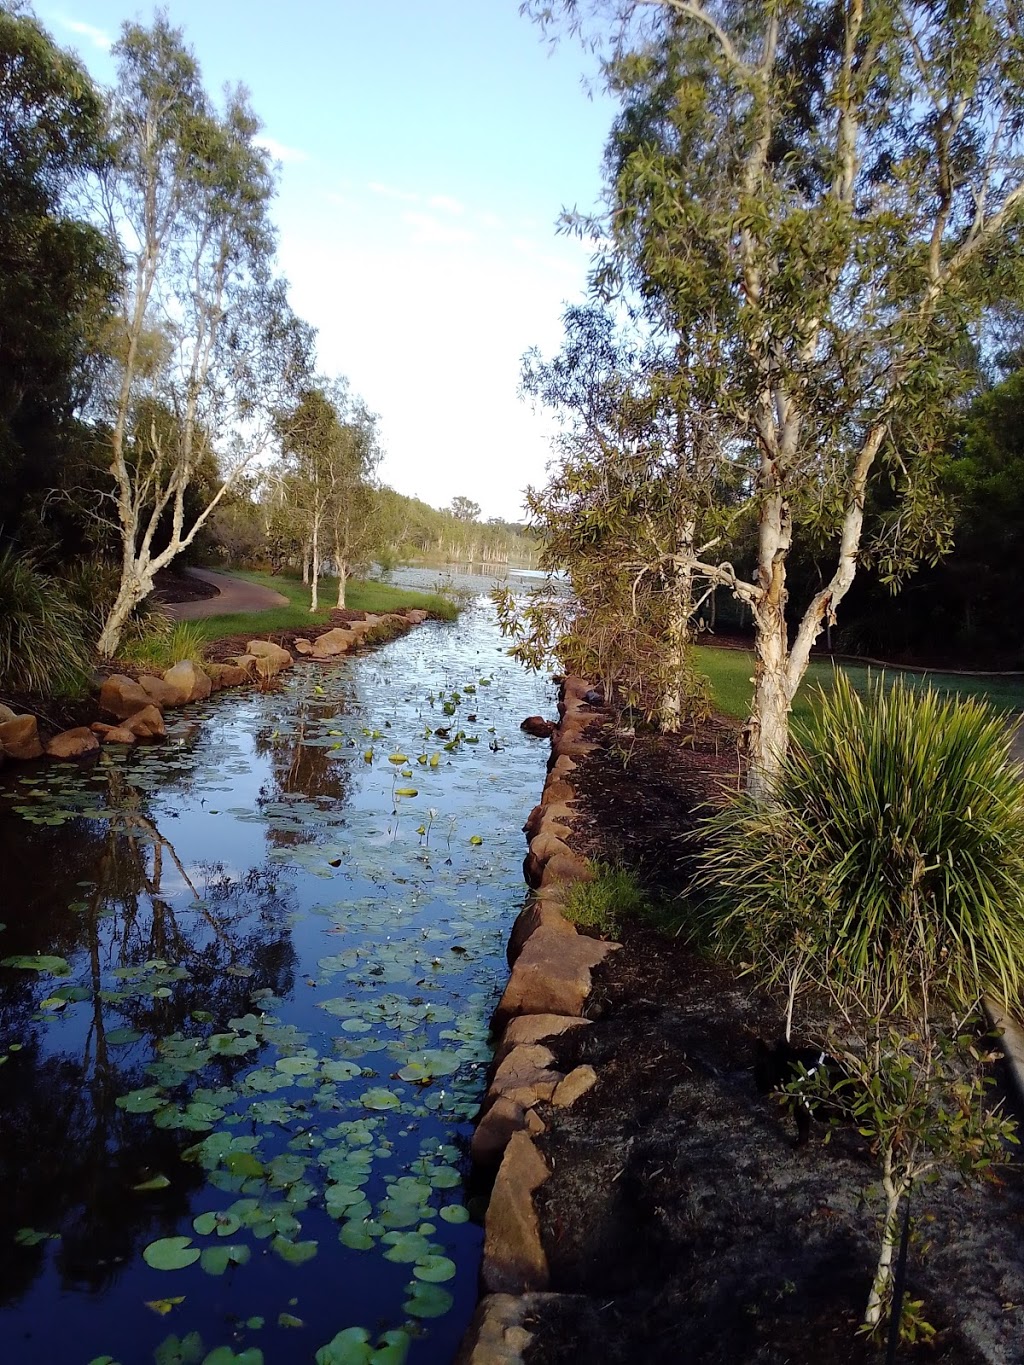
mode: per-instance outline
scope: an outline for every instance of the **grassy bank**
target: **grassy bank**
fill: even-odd
[[[277,631],[327,626],[336,600],[337,584],[334,578],[322,578],[320,586],[321,609],[314,613],[309,612],[309,588],[296,576],[237,571],[232,575],[282,594],[289,599],[288,605],[253,612],[205,617],[190,623],[199,629],[203,639],[211,640],[230,635],[250,633],[263,635]],[[376,582],[353,579],[347,583],[346,609],[374,613],[384,613],[407,607],[421,608],[448,620],[456,619],[458,608],[443,595],[419,593]]]
[[[749,714],[755,657],[751,651],[699,646],[695,650],[698,665],[710,679],[716,708],[726,714],[743,719]],[[980,678],[941,673],[917,673],[905,670],[886,670],[887,676],[899,676],[915,691],[931,687],[941,694],[977,698],[987,701],[999,709],[1013,712],[1024,710],[1024,678]],[[816,687],[830,690],[835,670],[831,663],[823,660],[813,660],[794,701],[793,717],[798,722],[808,719]],[[868,675],[878,675],[881,669],[844,663],[841,667],[859,692],[866,692]]]

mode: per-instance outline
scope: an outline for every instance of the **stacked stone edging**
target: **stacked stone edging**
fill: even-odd
[[[484,1294],[457,1357],[457,1365],[518,1365],[532,1337],[525,1324],[533,1310],[562,1296],[547,1293],[549,1271],[533,1196],[551,1173],[533,1138],[547,1130],[538,1105],[569,1106],[598,1081],[593,1067],[581,1066],[563,1076],[543,1040],[589,1023],[582,1013],[591,988],[591,970],[620,945],[580,935],[560,908],[572,884],[595,877],[589,862],[572,848],[573,773],[579,761],[597,747],[591,728],[606,717],[603,702],[584,679],[569,676],[561,681],[558,725],[531,716],[522,726],[530,735],[550,735],[552,755],[542,797],[523,825],[529,844],[523,875],[532,892],[512,929],[507,952],[511,975],[491,1021],[497,1038],[493,1071],[470,1148],[475,1165],[485,1171],[497,1171],[484,1225],[485,1237],[481,1277]]]
[[[46,756],[59,759],[84,757],[108,744],[133,745],[138,741],[165,738],[163,711],[208,698],[213,692],[250,683],[264,684],[295,663],[291,653],[270,640],[257,638],[249,641],[245,653],[226,663],[204,663],[202,669],[188,660],[179,661],[158,676],[143,675],[138,679],[115,673],[102,680],[97,701],[100,711],[114,719],[115,725],[101,721],[63,731],[46,741],[40,736],[36,715],[18,713],[0,703],[0,766],[5,760],[26,761]],[[367,641],[373,631],[373,639],[388,638],[426,620],[429,613],[419,608],[372,616],[326,632],[315,640],[296,640],[296,651],[314,660],[334,658]],[[320,649],[321,641],[329,639],[332,645]]]

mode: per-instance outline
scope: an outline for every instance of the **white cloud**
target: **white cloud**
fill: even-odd
[[[63,28],[81,37],[87,38],[97,48],[107,52],[113,44],[113,39],[104,31],[97,27],[87,23],[73,19],[61,13],[53,14],[54,22]]]
[[[267,136],[254,138],[256,144],[266,150],[273,159],[282,163],[301,163],[309,160],[309,154],[303,150],[291,147]]]
[[[406,191],[378,182],[369,182],[367,188],[373,193],[379,196],[397,200],[408,203],[420,203],[421,197],[418,193]]]
[[[475,234],[467,229],[450,226],[429,214],[417,211],[406,211],[401,215],[403,221],[413,229],[412,239],[415,244],[447,246],[452,245],[466,245],[475,241]]]
[[[459,201],[446,195],[438,194],[430,197],[429,202],[430,207],[446,212],[459,215],[465,212],[465,206]]]

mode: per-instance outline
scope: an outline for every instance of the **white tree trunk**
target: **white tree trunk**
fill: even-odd
[[[887,1170],[882,1180],[886,1199],[885,1219],[879,1257],[865,1312],[864,1326],[875,1330],[881,1322],[884,1305],[891,1295],[892,1263],[897,1242],[899,1238],[899,1215],[900,1205],[906,1188],[904,1184],[895,1180],[891,1172],[891,1162],[887,1153],[886,1162]]]
[[[134,572],[126,565],[123,571],[118,594],[105,622],[97,644],[98,653],[105,658],[113,658],[119,645],[126,621],[135,607],[147,597],[152,590],[153,581],[151,576]]]
[[[310,612],[316,612],[318,608],[318,582],[320,565],[319,552],[319,515],[314,515],[312,529],[310,568],[310,583],[311,593]]]

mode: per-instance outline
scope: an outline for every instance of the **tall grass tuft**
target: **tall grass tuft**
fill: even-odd
[[[199,622],[184,621],[172,624],[167,618],[151,615],[146,620],[140,634],[125,640],[118,651],[118,659],[138,666],[161,670],[183,660],[189,660],[200,666],[205,656],[206,636]]]
[[[819,695],[815,712],[786,760],[773,803],[760,806],[741,796],[709,820],[698,886],[707,898],[705,912],[715,938],[765,979],[795,984],[799,976],[826,984],[836,997],[872,1002],[886,1013],[899,1012],[936,994],[967,1009],[986,991],[1012,1002],[1019,998],[1024,968],[1024,790],[1020,768],[1010,760],[1011,739],[1005,722],[982,701],[949,699],[875,679],[862,698],[840,673],[830,692]]]
[[[73,603],[58,580],[42,572],[30,556],[18,556],[9,548],[0,551],[0,687],[9,694],[25,692],[64,697],[83,693],[91,653],[85,614]]]

